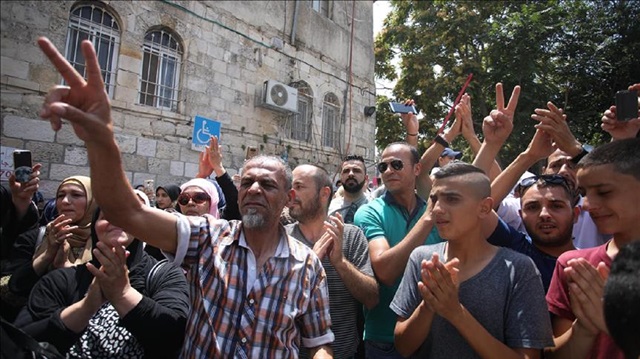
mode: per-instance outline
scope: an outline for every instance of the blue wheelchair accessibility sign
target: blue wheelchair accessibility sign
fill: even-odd
[[[210,136],[217,136],[220,140],[220,134],[221,126],[220,122],[213,120],[200,116],[195,116],[194,121],[194,126],[192,136],[192,149],[197,150],[202,150],[205,146],[209,145]]]

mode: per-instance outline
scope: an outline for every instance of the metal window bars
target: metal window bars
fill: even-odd
[[[339,101],[335,95],[330,93],[325,96],[323,104],[322,140],[323,146],[328,147],[337,148],[340,144]]]
[[[170,32],[163,30],[156,30],[147,33],[143,46],[143,59],[139,93],[139,103],[150,106],[166,109],[177,112],[180,92],[179,87],[179,77],[181,65],[182,51],[182,47],[180,44]]]
[[[113,97],[117,65],[117,58],[119,50],[120,36],[119,26],[115,18],[102,7],[94,5],[83,5],[73,9],[70,15],[68,27],[66,50],[66,57],[73,67],[86,78],[85,60],[81,50],[80,45],[83,40],[89,40],[93,43],[98,59],[102,74],[105,84],[105,88],[110,97]]]

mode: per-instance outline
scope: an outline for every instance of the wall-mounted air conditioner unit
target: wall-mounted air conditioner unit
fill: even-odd
[[[260,105],[277,111],[286,112],[297,112],[298,98],[298,91],[297,89],[274,80],[268,80],[263,83],[261,98],[262,97]]]

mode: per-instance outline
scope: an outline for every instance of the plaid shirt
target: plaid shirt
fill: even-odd
[[[242,226],[240,221],[215,220],[213,216],[189,217],[178,214],[178,244],[174,261],[189,270],[190,294],[192,307],[189,315],[185,340],[181,354],[181,358],[297,358],[301,342],[304,347],[314,347],[332,342],[334,337],[330,329],[329,300],[325,272],[318,257],[305,245],[286,235],[283,227],[280,247],[256,275],[256,280],[247,294],[247,285],[249,257],[253,254],[241,241]]]

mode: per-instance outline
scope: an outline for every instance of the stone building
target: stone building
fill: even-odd
[[[83,69],[83,59],[77,45],[83,39],[90,39],[96,48],[112,103],[114,125],[126,172],[133,185],[150,178],[157,184],[181,183],[196,175],[199,151],[191,146],[196,115],[220,122],[225,166],[232,175],[240,168],[250,147],[261,153],[281,155],[293,166],[302,163],[320,164],[334,173],[346,153],[360,154],[373,163],[375,118],[364,114],[364,107],[375,105],[372,11],[372,1],[296,0],[244,1],[5,1],[1,3],[1,141],[3,147],[32,150],[34,162],[42,163],[42,190],[49,199],[61,179],[74,174],[89,174],[86,150],[67,124],[57,134],[37,115],[46,92],[53,84],[61,84],[61,78],[36,45],[38,36],[47,36],[79,70]],[[271,99],[272,106],[263,106],[264,98]]]

